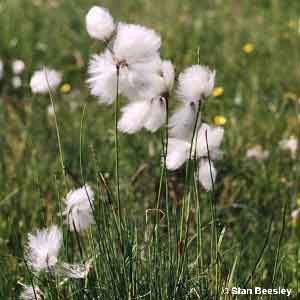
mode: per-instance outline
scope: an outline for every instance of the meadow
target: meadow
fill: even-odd
[[[235,287],[292,288],[291,299],[298,299],[300,292],[300,186],[299,145],[295,151],[281,148],[280,142],[291,137],[300,138],[300,51],[300,2],[291,0],[173,0],[157,1],[129,0],[125,1],[109,0],[1,0],[0,5],[0,57],[5,68],[0,84],[0,299],[19,299],[23,284],[37,284],[43,292],[42,299],[249,299],[244,296],[224,293],[224,289]],[[213,191],[207,193],[188,172],[190,167],[167,172],[162,163],[165,134],[164,127],[153,134],[144,130],[132,135],[119,133],[119,186],[122,211],[122,223],[118,218],[115,172],[115,107],[102,105],[91,95],[86,81],[90,56],[103,50],[103,44],[90,38],[85,28],[85,15],[94,4],[106,7],[116,19],[152,28],[162,36],[161,56],[172,61],[176,67],[176,76],[190,65],[199,64],[208,66],[216,71],[215,89],[202,108],[203,121],[224,127],[224,138],[221,148],[224,155],[216,164],[218,174]],[[56,224],[63,230],[63,244],[59,258],[70,263],[89,263],[89,274],[84,278],[74,279],[46,272],[38,277],[29,267],[24,256],[28,233]],[[64,223],[63,200],[70,190],[81,187],[87,182],[95,192],[94,211],[96,222],[83,233],[71,232]],[[56,91],[42,95],[32,93],[29,83],[34,71],[46,65],[63,73],[62,82]],[[25,62],[25,71],[19,76],[23,84],[16,89],[11,64],[16,58]],[[179,102],[173,92],[169,100],[169,108],[172,113]],[[266,155],[250,155],[249,150],[259,145]],[[286,295],[269,295],[262,299],[287,299]],[[120,106],[127,102],[121,97]],[[194,168],[193,162],[187,164]]]

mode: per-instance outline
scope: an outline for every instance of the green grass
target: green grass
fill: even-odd
[[[98,1],[100,5],[108,7],[116,18],[149,26],[161,33],[163,41],[162,56],[175,62],[178,74],[185,66],[197,63],[207,64],[217,70],[217,85],[224,87],[224,96],[215,98],[211,97],[203,110],[204,119],[211,121],[214,115],[223,115],[227,119],[223,148],[224,158],[216,164],[219,171],[215,195],[216,218],[212,215],[210,195],[197,186],[190,186],[191,195],[188,210],[183,211],[184,169],[168,173],[169,195],[161,198],[160,207],[165,216],[157,226],[157,213],[146,210],[156,208],[160,179],[161,166],[160,161],[162,131],[154,135],[144,132],[131,136],[120,135],[120,180],[121,198],[125,223],[122,233],[123,243],[119,241],[110,205],[99,175],[104,174],[110,187],[114,192],[114,107],[99,106],[85,85],[87,63],[91,54],[103,48],[90,39],[85,31],[84,16],[95,1],[80,0],[42,1],[42,5],[33,5],[40,1],[18,0],[2,0],[0,4],[0,57],[4,61],[6,74],[0,85],[0,268],[0,299],[16,299],[21,291],[16,281],[31,282],[23,260],[23,249],[28,231],[62,222],[60,215],[61,202],[69,189],[82,185],[83,179],[91,184],[96,191],[96,206],[97,224],[81,237],[86,246],[85,257],[93,257],[93,267],[87,281],[71,280],[56,288],[52,279],[45,275],[41,283],[47,291],[46,299],[232,299],[221,294],[221,287],[240,286],[284,287],[293,289],[293,299],[299,292],[299,226],[292,226],[291,211],[300,206],[299,180],[300,176],[299,159],[293,160],[288,153],[279,149],[278,141],[291,135],[299,136],[300,60],[299,56],[300,38],[299,32],[300,5],[298,1],[269,0],[253,1],[230,0],[222,1],[177,0],[153,1],[132,0],[124,1]],[[64,71],[64,81],[71,84],[74,93],[54,95],[68,188],[64,185],[55,122],[47,114],[50,96],[32,96],[28,83],[32,72],[44,64]],[[64,227],[64,248],[60,256],[67,261],[82,261],[76,238]],[[15,57],[25,60],[27,69],[22,77],[24,85],[18,92],[12,89],[10,82],[12,76],[9,65]],[[248,160],[245,156],[247,148],[259,143],[271,152],[269,158],[263,162]],[[191,216],[180,240],[180,217],[188,211]],[[254,51],[248,55],[243,52],[243,45],[248,42],[254,44]],[[171,97],[171,108],[176,106],[176,98]],[[82,155],[82,175],[80,165],[80,155]],[[84,106],[85,114],[81,124]],[[75,102],[78,106],[71,110]]]

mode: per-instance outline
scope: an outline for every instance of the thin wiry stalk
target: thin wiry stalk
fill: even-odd
[[[189,174],[190,170],[190,166],[192,157],[192,154],[194,142],[195,137],[198,126],[199,117],[201,112],[202,102],[200,99],[196,115],[195,124],[193,130],[191,142],[191,145],[189,153],[189,157],[186,168],[185,181],[184,192],[184,196],[182,209],[182,213],[180,229],[180,239],[182,242],[183,227],[183,223],[185,211],[186,199],[186,194],[189,186],[188,183],[188,179],[190,178]]]
[[[212,240],[215,244],[215,270],[216,290],[215,297],[217,300],[218,294],[218,288],[219,290],[218,281],[218,240],[217,236],[216,219],[216,206],[214,198],[215,192],[214,177],[213,179],[211,161],[209,146],[208,143],[207,129],[205,132],[206,145],[207,151],[207,157],[209,164],[210,177],[212,185],[212,191],[210,191],[210,203],[212,218],[212,234],[213,238]],[[213,247],[213,242],[212,244],[212,249]],[[213,255],[210,256],[213,258]],[[211,253],[213,252],[212,250]]]
[[[45,67],[44,70],[44,71],[47,84],[48,88],[48,91],[52,107],[53,107],[54,114],[54,118],[56,130],[57,137],[59,149],[60,159],[61,166],[62,170],[62,174],[64,179],[65,188],[67,189],[67,182],[65,169],[64,160],[61,142],[60,133],[59,129],[56,115],[56,111],[55,107],[52,93],[50,85],[48,79],[47,71]]]
[[[30,281],[30,283],[33,289],[34,293],[35,300],[38,300],[35,290],[34,281],[33,283],[32,273],[31,273],[29,268],[25,257],[24,256],[23,254],[23,260],[27,271],[29,275]]]
[[[281,246],[285,229],[285,222],[287,207],[287,200],[284,205],[282,217],[282,223],[280,235],[278,242],[278,244],[276,252],[276,256],[274,268],[273,274],[272,283],[271,287],[273,288],[277,275],[277,269],[279,257],[280,251]]]
[[[83,133],[82,135],[83,129],[83,124],[86,108],[86,103],[83,108],[81,120],[80,127],[80,152],[79,150],[80,170],[82,182],[82,185],[85,185],[85,180],[83,174],[82,157],[82,141],[83,137],[82,139]]]
[[[170,273],[171,259],[172,255],[171,246],[171,233],[170,220],[169,201],[169,196],[168,177],[168,171],[166,165],[166,159],[168,151],[168,143],[169,135],[168,137],[169,117],[169,101],[168,97],[165,98],[166,112],[166,116],[165,135],[165,150],[164,159],[165,179],[165,184],[166,202],[167,218],[168,238],[168,253],[169,259],[168,263],[169,267],[169,271]]]
[[[95,150],[94,147],[90,147],[92,148],[92,155],[94,163],[96,174],[96,176],[99,182],[101,182],[104,187],[108,199],[108,203],[109,205],[112,209],[115,223],[119,236],[121,242],[121,234],[118,222],[118,218],[116,213],[114,205],[114,201],[115,201],[113,193],[110,190],[108,185],[105,180],[104,176],[98,166],[99,163],[97,159],[96,158]]]
[[[111,255],[113,252],[112,247],[110,250],[109,245],[112,246],[112,242],[107,242],[105,237],[107,236],[111,237],[105,231],[103,225],[100,231],[100,225],[98,222],[95,211],[93,203],[89,200],[93,215],[96,221],[95,223],[99,236],[99,238],[97,238],[98,244],[101,249],[103,253],[107,253],[107,257],[108,261],[106,264],[108,269],[111,276],[111,281],[115,286],[113,289],[115,293],[117,291],[116,280],[118,272],[117,272],[113,266],[114,265],[112,260],[111,259]],[[120,220],[121,219],[117,220],[115,213],[113,208],[114,220],[116,225],[117,231],[118,233],[119,241],[121,244],[123,261],[122,266],[122,270],[125,275],[125,260],[123,248],[123,242],[121,233]],[[98,165],[94,151],[92,151],[93,155],[93,158],[95,162],[95,166],[97,167]],[[98,175],[102,173],[97,168],[97,176],[98,178],[102,183],[101,176]],[[109,204],[113,207],[111,200]],[[109,209],[105,209],[108,213]],[[108,218],[104,215],[104,219]],[[86,191],[88,198],[89,198],[87,191]],[[81,179],[84,181],[84,178]],[[83,177],[83,172],[82,175]]]
[[[197,178],[194,178],[194,184],[195,192],[196,204],[197,224],[197,244],[198,270],[198,275],[202,274],[203,270],[204,263],[203,260],[203,250],[202,231],[202,221],[200,207],[200,202],[199,191],[198,187]],[[202,280],[200,283],[202,289]],[[196,173],[197,175],[197,170]]]
[[[255,271],[261,260],[266,248],[267,248],[271,232],[271,230],[273,222],[273,218],[272,216],[268,229],[267,237],[266,235],[265,241],[260,253],[252,270],[250,274],[245,282],[243,286],[246,288],[251,279],[253,279],[253,274],[254,276]]]
[[[187,229],[189,221],[189,209],[186,208],[187,204],[189,207],[190,191],[189,192],[190,184],[190,167],[194,142],[198,126],[199,117],[201,112],[202,102],[200,99],[198,106],[195,122],[192,135],[190,151],[189,152],[189,158],[187,163],[185,179],[184,194],[181,217],[180,226],[180,242],[179,240],[180,245],[179,246],[183,248],[183,253],[179,254],[181,255],[178,265],[177,270],[177,278],[182,271],[181,268],[184,267],[185,253],[187,242],[186,236],[184,239],[184,224],[186,228],[186,234],[188,233]],[[189,197],[188,198],[187,191],[189,195]],[[185,217],[186,221],[184,222]],[[187,212],[187,217],[186,215]]]
[[[116,90],[115,111],[115,166],[116,186],[117,201],[118,207],[118,209],[119,225],[121,231],[122,217],[121,205],[120,196],[119,175],[119,148],[118,127],[118,119],[119,99],[119,84],[120,66],[118,65],[116,66],[117,72],[117,81]]]

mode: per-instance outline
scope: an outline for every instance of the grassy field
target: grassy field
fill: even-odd
[[[62,224],[62,200],[69,190],[88,182],[96,192],[95,205],[97,224],[80,237],[85,249],[82,254],[76,237],[63,224],[64,246],[61,257],[71,262],[82,262],[92,257],[92,270],[86,279],[64,281],[60,278],[48,278],[47,273],[37,280],[47,299],[245,299],[244,296],[224,295],[222,289],[236,286],[274,288],[279,286],[292,289],[292,299],[298,299],[300,292],[300,227],[297,217],[292,218],[291,213],[300,207],[300,168],[298,151],[295,157],[278,147],[280,141],[291,136],[300,137],[300,2],[291,0],[189,0],[144,1],[140,0],[117,1],[63,0],[1,0],[0,5],[0,58],[4,63],[4,75],[0,85],[0,299],[18,299],[22,287],[17,282],[30,283],[34,276],[26,267],[23,254],[28,232],[54,224]],[[184,169],[176,172],[168,172],[168,194],[163,187],[160,207],[165,216],[159,223],[157,213],[150,210],[156,208],[161,172],[162,130],[153,135],[143,131],[134,135],[120,134],[120,186],[124,220],[121,239],[114,225],[113,210],[101,179],[102,174],[113,193],[115,188],[114,177],[114,108],[100,105],[94,97],[90,96],[86,83],[88,62],[91,54],[102,50],[101,44],[91,40],[86,31],[84,18],[90,7],[96,4],[109,8],[116,19],[145,25],[155,29],[162,37],[162,56],[175,62],[177,75],[187,66],[200,63],[216,69],[216,86],[224,89],[220,94],[210,97],[203,111],[203,118],[212,123],[216,115],[226,118],[223,147],[224,157],[216,163],[219,171],[214,196],[197,187],[187,205],[183,206],[185,174]],[[63,72],[63,83],[71,85],[71,91],[65,92],[60,88],[54,95],[62,154],[60,152],[54,115],[49,114],[50,97],[31,94],[29,86],[30,77],[34,71],[45,64]],[[17,58],[23,60],[27,66],[22,76],[23,86],[17,90],[12,87],[11,62]],[[254,160],[246,157],[247,150],[258,144],[270,152],[266,160]],[[188,213],[189,217],[186,226],[180,227],[181,217],[185,221]],[[286,299],[286,296],[271,296],[263,299]],[[170,100],[172,111],[177,102],[173,96]]]

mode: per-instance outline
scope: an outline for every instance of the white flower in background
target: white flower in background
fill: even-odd
[[[11,83],[14,89],[19,89],[22,85],[22,79],[18,76],[14,76],[11,81]]]
[[[299,208],[294,210],[293,210],[291,214],[292,219],[296,219],[295,220],[299,219],[300,213],[300,209]]]
[[[50,269],[55,266],[58,260],[57,259],[61,245],[62,241],[62,234],[60,230],[54,225],[49,228],[40,230],[37,231],[35,235],[33,234],[28,234],[28,242],[26,250],[26,258],[30,266],[36,271],[46,270]]]
[[[94,192],[88,184],[78,189],[69,192],[64,200],[66,205],[66,208],[63,213],[66,217],[66,221],[71,231],[75,231],[79,232],[85,229],[90,225],[94,223],[94,218],[92,209],[91,205],[93,204],[94,198]]]
[[[48,93],[49,87],[48,89],[48,84],[51,89],[55,90],[60,84],[62,80],[62,73],[61,73],[57,71],[46,68],[35,72],[32,77],[30,81],[30,86],[33,93],[44,94]]]
[[[186,102],[190,102],[196,103],[203,100],[211,94],[214,87],[215,81],[215,71],[211,71],[208,67],[199,65],[194,65],[184,70],[180,75],[179,74],[177,93],[179,100]]]
[[[257,145],[248,149],[246,153],[246,157],[250,159],[254,159],[260,161],[266,160],[269,156],[269,152],[268,150],[264,150],[262,146],[261,145]]]
[[[298,208],[299,209],[294,209],[291,214],[292,224],[295,226],[299,224],[300,216],[300,209]]]
[[[161,74],[153,74],[147,92],[140,94],[140,97],[146,100],[131,102],[122,109],[122,116],[118,124],[118,128],[121,132],[132,134],[142,129],[143,127],[152,132],[154,132],[162,126],[166,120],[166,103],[174,83],[175,75],[174,67],[170,61],[163,61],[161,67]]]
[[[292,158],[295,160],[298,149],[298,141],[296,137],[292,136],[287,139],[284,139],[279,142],[279,145],[281,149],[290,151]]]
[[[2,60],[0,58],[0,81],[3,77],[4,73],[4,65]]]
[[[87,31],[91,37],[100,40],[108,40],[111,36],[113,33],[115,29],[114,21],[111,15],[107,9],[97,6],[93,6],[89,11],[86,16],[86,27]]]
[[[49,104],[47,108],[47,113],[48,117],[52,118],[55,114],[55,112],[54,108],[52,104]]]
[[[160,37],[154,31],[138,25],[120,23],[117,28],[117,34],[111,46],[100,55],[94,55],[90,61],[88,71],[89,77],[87,81],[91,90],[92,95],[99,97],[101,103],[110,104],[116,99],[117,87],[117,69],[119,69],[119,93],[132,100],[141,100],[145,98],[145,95],[151,95],[153,92],[153,86],[157,85],[157,78],[152,74],[160,72],[161,66],[161,61],[159,55],[159,50],[161,42]]]
[[[20,75],[25,69],[25,63],[21,60],[17,59],[19,60],[14,60],[12,63],[12,68],[13,74],[18,75]]]
[[[198,176],[200,182],[206,191],[208,191],[212,190],[217,174],[217,172],[211,160],[210,163],[208,159],[201,159],[200,161],[198,173],[199,178]]]
[[[34,286],[34,290],[32,286],[28,285],[26,285],[19,283],[23,288],[23,290],[20,296],[20,299],[25,300],[42,300],[43,298],[43,294],[41,290],[38,287]]]

